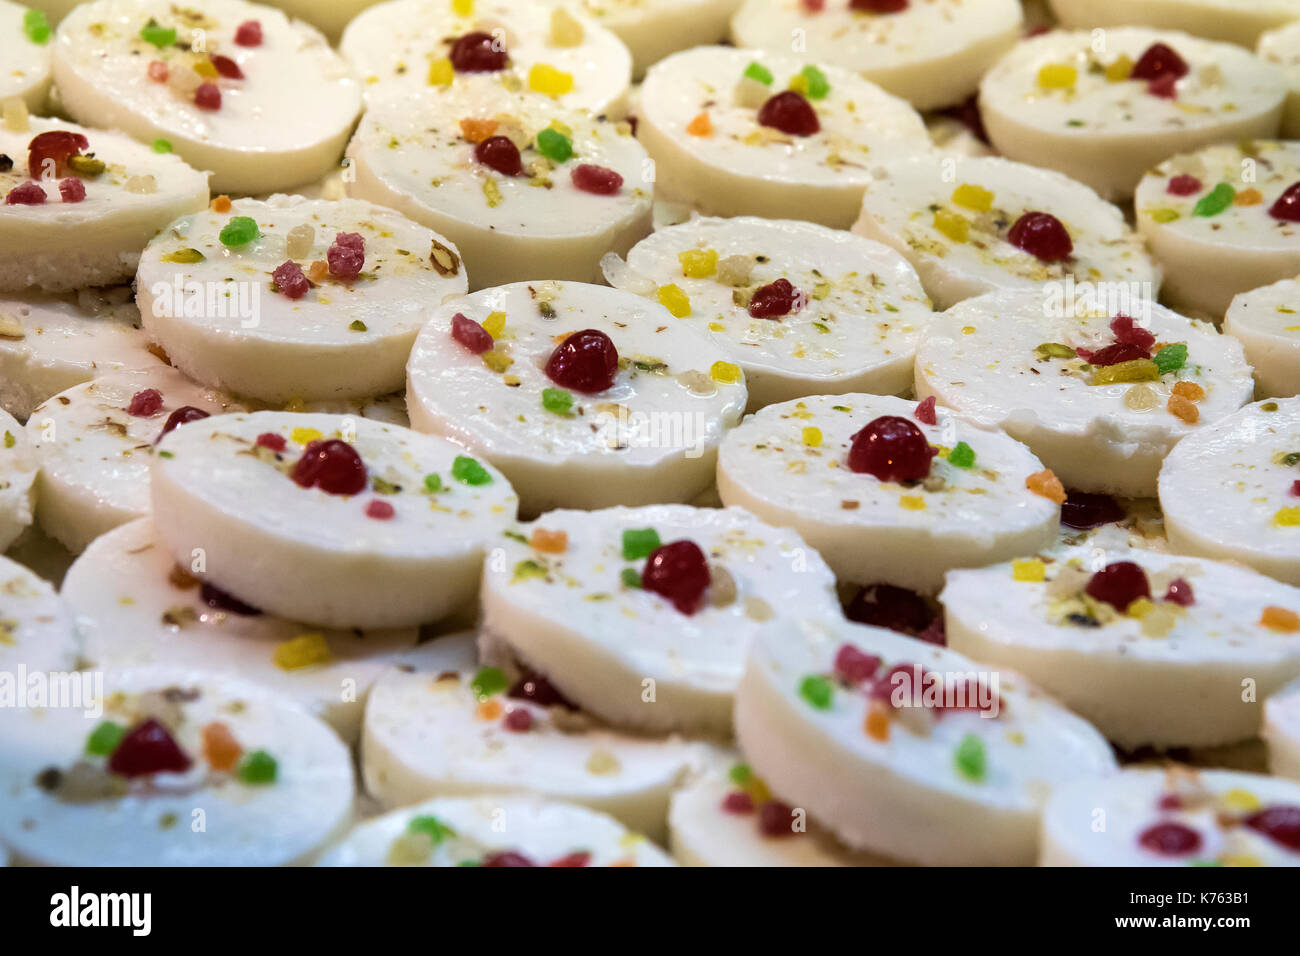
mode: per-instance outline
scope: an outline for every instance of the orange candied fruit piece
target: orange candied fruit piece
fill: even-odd
[[[231,201],[229,195],[222,194],[215,197],[211,200],[210,207],[212,211],[220,213],[230,212],[231,206]]]
[[[1066,499],[1066,495],[1063,485],[1051,469],[1045,469],[1029,476],[1025,483],[1026,488],[1033,493],[1053,501],[1058,504],[1062,504]]]
[[[1170,397],[1166,406],[1169,413],[1187,424],[1196,424],[1199,420],[1199,411],[1193,401],[1186,397],[1175,392]]]
[[[312,263],[308,270],[308,278],[313,282],[319,283],[323,281],[328,275],[329,270],[328,263],[323,260],[317,260]]]
[[[479,143],[495,134],[499,124],[495,120],[487,119],[467,118],[461,120],[459,125],[463,137],[470,142]]]
[[[538,528],[533,531],[529,544],[537,551],[550,554],[562,554],[567,550],[568,542],[567,532],[563,530],[552,531],[546,529]]]
[[[710,118],[707,112],[702,112],[693,118],[687,126],[686,130],[690,135],[700,137],[707,137],[712,135],[713,131],[713,126]]]
[[[1205,396],[1205,389],[1200,385],[1190,381],[1179,381],[1174,384],[1172,391],[1173,395],[1181,396],[1192,402],[1200,402]]]
[[[495,720],[500,717],[503,711],[503,706],[500,701],[493,699],[489,699],[479,703],[476,710],[476,717],[481,720],[488,721]]]
[[[872,701],[867,712],[864,724],[864,731],[871,739],[883,742],[889,740],[890,730],[890,720],[889,715],[884,706],[879,701]]]
[[[1263,200],[1263,195],[1258,189],[1251,188],[1237,192],[1234,198],[1235,204],[1239,206],[1252,206],[1260,204]]]
[[[242,748],[226,725],[221,722],[211,722],[202,728],[202,747],[204,758],[214,771],[223,772],[234,768],[242,754]]]
[[[1293,611],[1274,605],[1264,607],[1258,624],[1275,630],[1291,632],[1300,631],[1300,615]]]

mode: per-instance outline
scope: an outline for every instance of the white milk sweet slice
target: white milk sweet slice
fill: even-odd
[[[334,43],[338,41],[348,23],[366,8],[375,4],[379,0],[268,0],[269,4],[285,11],[289,16],[309,22],[323,33]]]
[[[561,106],[543,95],[514,93],[494,84],[379,98],[371,104],[349,148],[348,194],[387,206],[451,239],[463,256],[474,290],[528,278],[598,280],[600,257],[610,250],[622,254],[651,230],[654,171],[644,148],[633,138],[629,124],[608,122]]]
[[[732,219],[696,218],[677,226],[661,228],[632,248],[626,262],[632,273],[622,287],[641,292],[642,276],[652,281],[655,293],[680,318],[722,350],[745,372],[750,409],[806,395],[848,392],[899,393],[910,389],[916,343],[933,314],[915,271],[896,251],[848,233],[804,222],[739,217]],[[610,284],[620,285],[617,273]]]
[[[422,90],[455,88],[460,93],[482,87],[494,87],[512,92],[526,91],[545,96],[563,107],[618,117],[625,111],[632,66],[631,54],[618,37],[573,3],[516,3],[509,0],[391,0],[368,9],[348,24],[339,49],[362,81],[368,97],[407,97]]]
[[[1267,698],[1264,704],[1264,722],[1262,736],[1268,745],[1268,770],[1274,775],[1300,780],[1300,681]]]
[[[1300,461],[1300,399],[1292,398],[1253,403],[1178,443],[1166,459],[1159,475],[1159,497],[1170,545],[1173,551],[1240,563],[1289,584],[1300,586],[1300,484],[1296,463]]]
[[[731,18],[741,0],[575,0],[550,0],[551,5],[586,14],[615,34],[627,47],[632,57],[634,75],[640,77],[652,65],[672,53],[698,45],[719,43],[727,39]]]
[[[235,0],[207,0],[198,8],[184,8],[164,0],[98,0],[80,6],[60,23],[54,50],[54,76],[63,108],[82,122],[121,130],[147,144],[161,140],[195,168],[210,171],[214,191],[252,193],[285,189],[319,178],[337,164],[362,105],[361,88],[348,67],[315,28],[264,5]]]
[[[0,76],[0,101],[16,98],[21,99],[32,112],[43,112],[51,82],[51,53],[53,30],[44,13],[7,0],[0,1],[0,62],[5,66]]]
[[[77,686],[87,688],[93,697],[41,708],[3,709],[0,718],[0,835],[21,862],[58,866],[263,866],[302,863],[346,825],[354,794],[353,767],[346,746],[326,724],[255,686],[229,677],[176,668],[142,668],[100,672],[100,684],[89,671]]]
[[[631,866],[673,866],[673,861],[656,846],[608,816],[577,805],[528,797],[503,795],[472,798],[438,798],[392,812],[358,825],[337,845],[324,854],[317,865],[346,867],[401,866],[561,866],[584,867]]]
[[[1052,11],[1063,27],[1082,29],[1137,24],[1171,30],[1181,30],[1195,35],[1253,47],[1262,32],[1300,18],[1300,2],[1296,0],[1050,0]]]
[[[699,509],[682,505],[657,505],[644,508],[548,512],[488,557],[481,597],[483,642],[490,658],[501,645],[530,668],[540,670],[568,699],[612,724],[642,731],[682,731],[724,736],[730,731],[733,694],[751,641],[772,619],[791,614],[839,614],[832,572],[795,532],[766,525],[741,509]]]
[[[442,439],[364,418],[308,413],[258,412],[221,416],[175,429],[160,445],[152,465],[152,505],[159,532],[174,557],[187,567],[200,549],[206,566],[195,574],[255,606],[291,619],[332,627],[386,628],[415,626],[451,614],[474,595],[485,550],[515,519],[517,497],[502,474]]]
[[[33,521],[33,490],[40,464],[39,459],[27,435],[17,420],[5,411],[0,410],[0,552],[6,550]]]
[[[947,568],[981,565],[1046,547],[1057,537],[1059,504],[1027,487],[1044,468],[1030,450],[1000,432],[978,428],[942,409],[919,409],[914,401],[872,395],[817,396],[765,407],[727,435],[718,459],[718,487],[723,503],[744,508],[773,525],[792,528],[822,555],[841,580],[863,584],[886,583],[930,593],[939,591]]]
[[[660,739],[628,735],[605,729],[564,701],[544,678],[477,665],[472,635],[435,638],[426,652],[439,662],[437,667],[394,671],[380,679],[372,689],[364,720],[360,759],[366,790],[386,807],[404,806],[434,797],[527,793],[576,803],[609,814],[634,831],[662,840],[670,795],[702,757],[702,745],[673,737]]]
[[[24,120],[18,130],[0,124],[0,240],[0,292],[30,292],[39,289],[56,292],[125,282],[134,276],[140,253],[149,240],[175,218],[202,208],[208,202],[207,178],[174,156],[161,154],[118,133],[93,130],[58,120],[31,117]]]
[[[1300,143],[1249,141],[1211,146],[1198,152],[1170,157],[1145,175],[1134,198],[1137,227],[1165,273],[1164,297],[1172,306],[1205,314],[1216,321],[1225,314],[1234,296],[1300,273]]]
[[[932,147],[923,120],[908,104],[844,69],[813,66],[794,56],[714,46],[696,48],[669,56],[650,69],[641,90],[638,135],[654,162],[660,192],[714,216],[750,215],[810,221],[845,229],[852,223],[870,177],[869,166],[888,157],[929,152]]]
[[[402,388],[406,360],[416,336],[434,306],[467,290],[466,273],[455,247],[432,231],[392,211],[361,200],[309,200],[280,194],[266,202],[235,200],[226,212],[207,211],[176,221],[144,249],[137,278],[138,301],[147,333],[166,350],[172,364],[200,383],[270,402],[363,397],[387,393]]]
[[[1283,138],[1294,139],[1300,136],[1300,20],[1288,24],[1261,34],[1257,48],[1257,54],[1261,59],[1279,66],[1285,70],[1289,87],[1280,133]]]
[[[1236,46],[1204,40],[1179,32],[1122,27],[1101,31],[1053,31],[1020,43],[985,75],[980,86],[980,112],[994,147],[1010,159],[1061,171],[1112,199],[1128,198],[1146,171],[1171,155],[1216,142],[1275,136],[1288,90],[1283,70]]]
[[[924,336],[917,355],[917,394],[931,396],[982,427],[997,427],[1026,444],[1069,489],[1134,497],[1152,497],[1162,460],[1177,441],[1207,429],[1251,399],[1254,384],[1239,343],[1205,323],[1192,320],[1154,303],[1133,300],[1087,311],[1038,292],[1002,292],[966,300],[937,319]]]
[[[1247,359],[1254,371],[1258,396],[1287,397],[1300,393],[1300,283],[1293,279],[1284,279],[1278,282],[1235,295],[1224,318],[1223,331],[1241,343]]]
[[[781,52],[790,50],[793,42],[803,44],[796,50],[838,67],[856,72],[922,110],[957,104],[972,94],[985,71],[1018,40],[1023,16],[1020,3],[1010,0],[965,0],[957,3],[925,2],[882,4],[858,4],[845,0],[746,0],[732,21],[732,37],[738,46]]]
[[[1043,288],[1046,284],[1065,289],[1122,288],[1153,299],[1160,288],[1160,272],[1119,210],[1085,186],[1061,174],[998,158],[920,157],[872,166],[874,180],[867,188],[854,232],[896,248],[915,268],[937,309],[945,309],[966,298],[1000,289]],[[1059,223],[1043,243],[1029,227],[1045,214]]]
[[[1260,774],[1223,770],[1200,770],[1172,764],[1165,769],[1128,769],[1104,779],[1078,779],[1054,791],[1043,813],[1040,866],[1300,866],[1300,843],[1295,822],[1300,816],[1300,783]]]
[[[1103,550],[1091,544],[1053,553],[1050,561],[1029,557],[982,569],[950,572],[940,600],[944,607],[948,646],[980,662],[1013,668],[1095,725],[1109,739],[1130,751],[1142,747],[1214,746],[1245,740],[1260,733],[1262,701],[1300,673],[1300,644],[1293,633],[1269,625],[1273,618],[1300,613],[1300,591],[1251,571],[1226,564],[1147,551]]]
[[[43,529],[71,551],[80,552],[98,535],[149,512],[150,463],[159,437],[173,415],[187,416],[181,409],[192,408],[207,414],[217,414],[242,407],[225,395],[192,383],[176,370],[161,365],[150,369],[115,372],[59,393],[35,409],[26,424],[27,437],[35,448],[41,468],[37,483],[37,519]]]
[[[1096,730],[1009,671],[991,671],[950,650],[881,629],[827,619],[776,628],[754,644],[737,696],[736,725],[739,747],[777,798],[833,832],[848,846],[904,861],[935,865],[1030,865],[1036,857],[1039,814],[1050,790],[1069,780],[1104,776],[1116,767],[1110,747]]]
[[[82,654],[91,667],[101,669],[156,664],[227,673],[260,685],[327,721],[348,742],[357,741],[367,692],[383,670],[418,641],[415,628],[385,631],[326,631],[268,614],[198,580],[190,572],[191,564],[178,565],[159,537],[151,519],[143,518],[115,529],[94,541],[69,570],[60,593],[77,613],[86,644]]]
[[[479,292],[441,307],[418,337],[408,365],[408,408],[414,429],[444,436],[487,458],[507,475],[520,494],[521,509],[530,516],[555,507],[591,508],[689,500],[710,486],[722,434],[739,421],[747,401],[743,374],[721,349],[706,342],[660,304],[632,293],[578,282],[517,283]]]
[[[0,680],[8,684],[3,690],[8,710],[21,705],[11,696],[25,689],[28,683],[19,674],[44,674],[70,672],[79,666],[82,640],[70,608],[48,583],[26,568],[7,557],[0,556],[0,672],[4,672]]]
[[[93,294],[57,297],[36,294],[0,298],[0,407],[25,421],[36,406],[62,391],[114,371],[145,368],[163,364],[141,330],[139,315],[128,287],[118,287],[108,300]]]

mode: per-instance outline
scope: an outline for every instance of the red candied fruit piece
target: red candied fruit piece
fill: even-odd
[[[59,188],[62,201],[66,203],[76,203],[86,200],[86,188],[84,182],[79,179],[71,178],[59,181]]]
[[[1174,811],[1182,808],[1183,804],[1183,799],[1179,794],[1173,793],[1166,793],[1161,796],[1157,803],[1158,809],[1166,811]]]
[[[347,280],[355,279],[361,272],[365,262],[364,237],[356,233],[339,233],[327,252],[327,259],[330,275],[336,278]]]
[[[88,139],[83,134],[65,130],[53,130],[39,133],[28,144],[28,172],[31,178],[36,179],[48,176],[59,177],[67,174],[67,160],[88,148]],[[47,167],[50,160],[54,164],[52,169]]]
[[[508,62],[508,54],[503,43],[489,33],[478,31],[465,34],[454,41],[449,52],[449,58],[455,71],[463,73],[480,72],[495,72],[505,69]]]
[[[149,63],[147,69],[147,76],[152,82],[164,83],[168,80],[170,73],[168,65],[165,62],[156,60]]]
[[[1194,591],[1189,582],[1182,578],[1179,578],[1170,583],[1163,599],[1183,607],[1192,606],[1195,602]]]
[[[1270,216],[1281,221],[1300,222],[1300,181],[1288,187],[1271,206],[1269,210]]]
[[[259,434],[256,440],[256,445],[267,448],[277,453],[282,452],[287,448],[287,440],[281,435],[271,432]]]
[[[272,274],[272,278],[277,290],[291,300],[296,300],[302,298],[310,288],[310,283],[300,266],[292,260],[287,260],[275,269]]]
[[[1295,497],[1300,497],[1300,479],[1292,483],[1289,494]]]
[[[856,473],[869,473],[883,481],[900,482],[915,481],[925,478],[930,472],[931,460],[937,453],[917,426],[907,419],[897,416],[881,416],[871,422],[853,436],[848,458],[849,469]]]
[[[260,46],[263,41],[263,33],[260,21],[254,20],[250,20],[240,23],[235,32],[234,42],[239,46],[252,47]]]
[[[1176,79],[1186,75],[1190,68],[1177,52],[1166,44],[1157,42],[1148,47],[1134,65],[1130,74],[1130,79],[1152,81],[1171,75]]]
[[[849,6],[851,10],[858,12],[864,12],[881,14],[886,13],[895,13],[905,11],[909,5],[909,0],[850,0]]]
[[[508,692],[507,696],[513,699],[526,700],[543,707],[560,706],[570,710],[577,710],[576,706],[561,694],[547,678],[538,674],[527,673],[520,678]]]
[[[482,867],[534,867],[538,865],[523,854],[515,851],[501,851],[487,854],[480,863]]]
[[[877,584],[862,587],[845,610],[845,616],[856,622],[881,627],[914,637],[930,625],[935,615],[922,596],[911,590],[887,584]]]
[[[618,193],[624,182],[623,177],[614,170],[592,164],[580,164],[571,171],[570,177],[572,185],[579,190],[597,195],[612,195]]]
[[[194,406],[182,406],[171,413],[167,419],[155,443],[164,437],[179,426],[210,417],[210,413]]]
[[[45,192],[39,183],[29,181],[21,184],[10,190],[5,199],[5,205],[40,205],[45,203],[47,197]]]
[[[755,806],[752,797],[747,793],[740,791],[734,791],[727,794],[724,798],[721,805],[724,812],[739,815],[746,815],[754,812]]]
[[[1176,85],[1178,81],[1178,77],[1172,74],[1166,74],[1149,82],[1147,89],[1148,94],[1159,98],[1170,99],[1175,99],[1177,94]]]
[[[1247,826],[1296,852],[1300,852],[1300,806],[1290,805],[1275,805],[1256,811],[1244,821]]]
[[[504,720],[504,726],[509,730],[513,732],[526,732],[530,730],[532,726],[532,715],[526,708],[513,708],[507,714]]]
[[[819,13],[825,10],[825,0],[801,0],[801,6],[804,11],[810,13]]]
[[[192,761],[182,750],[165,727],[155,719],[150,718],[126,734],[109,757],[106,767],[110,772],[128,777],[135,777],[162,772],[184,772],[190,768]]]
[[[522,159],[518,148],[510,138],[500,135],[494,135],[484,139],[475,146],[474,157],[477,162],[488,167],[505,176],[516,177],[523,175]]]
[[[612,386],[618,369],[618,353],[610,337],[600,330],[587,329],[573,333],[557,346],[548,360],[545,369],[547,376],[564,388],[590,394],[602,391]]]
[[[804,294],[784,278],[780,278],[756,290],[753,295],[748,310],[751,317],[768,319],[781,317],[802,310],[804,303]]]
[[[1098,366],[1110,366],[1124,362],[1150,358],[1147,350],[1135,345],[1127,343],[1115,343],[1094,352],[1084,349],[1078,349],[1078,355],[1091,364]]]
[[[793,820],[794,810],[787,804],[774,800],[770,800],[763,803],[758,810],[758,827],[762,835],[769,837],[780,837],[791,836],[796,833]]]
[[[236,61],[226,56],[218,54],[211,55],[211,61],[220,76],[229,79],[243,79],[244,77],[242,70]]]
[[[788,135],[804,137],[813,135],[820,131],[820,124],[816,112],[808,101],[799,92],[787,90],[776,94],[763,103],[757,114],[758,123],[778,130]]]
[[[353,248],[364,251],[365,245],[364,236],[358,233],[348,233],[340,232],[335,237],[334,244],[348,248]]]
[[[711,578],[704,552],[694,542],[684,539],[662,545],[651,552],[643,572],[642,583],[644,590],[661,595],[671,601],[679,612],[690,616],[699,609]]]
[[[1094,574],[1085,588],[1085,592],[1092,598],[1109,604],[1123,614],[1134,600],[1151,597],[1149,582],[1142,567],[1131,561],[1112,562]]]
[[[896,664],[874,681],[868,689],[868,698],[894,706],[893,697],[895,690],[904,695],[905,701],[910,699],[919,688],[925,672],[915,664],[905,662]],[[900,675],[905,675],[907,680],[896,682],[895,678]]]
[[[1177,822],[1168,821],[1155,824],[1142,832],[1137,842],[1145,849],[1164,856],[1180,856],[1196,852],[1202,845],[1202,837],[1196,830]]]
[[[1050,213],[1038,211],[1028,211],[1020,216],[1008,232],[1008,242],[1044,262],[1059,262],[1072,256],[1073,246],[1070,235],[1059,219]]]
[[[460,313],[456,313],[452,318],[450,332],[452,338],[471,352],[475,354],[481,354],[491,349],[494,341],[492,335],[479,324]]]
[[[1171,178],[1167,186],[1167,192],[1172,195],[1181,196],[1192,195],[1201,191],[1203,187],[1202,180],[1190,174],[1180,174]]]
[[[309,441],[290,476],[295,483],[304,488],[317,487],[330,494],[351,495],[359,493],[366,487],[367,470],[359,454],[349,443],[337,439]]]
[[[591,853],[587,851],[575,851],[557,859],[549,864],[550,867],[585,867],[589,865],[591,857]]]
[[[1119,343],[1135,345],[1148,352],[1155,342],[1155,335],[1148,330],[1137,325],[1134,319],[1127,315],[1119,313],[1110,321],[1110,328]]]
[[[220,109],[222,104],[222,95],[220,89],[214,82],[204,82],[199,85],[194,94],[194,104],[201,109],[209,111],[215,111]]]
[[[936,402],[936,396],[929,396],[918,404],[914,412],[914,417],[923,424],[930,425],[937,425]]]
[[[163,397],[157,389],[146,389],[134,394],[127,408],[128,413],[135,417],[150,417],[156,414],[163,408]]]
[[[882,663],[882,659],[877,655],[867,654],[851,644],[846,643],[839,648],[836,654],[833,665],[836,676],[845,683],[851,685],[861,684],[872,678]]]
[[[243,616],[260,616],[263,612],[258,608],[244,602],[238,598],[208,582],[204,580],[200,587],[200,598],[209,608],[228,612]]]
[[[1098,493],[1086,493],[1075,491],[1067,491],[1066,501],[1061,506],[1061,524],[1074,529],[1084,530],[1119,521],[1125,517],[1125,512],[1116,500],[1109,495]]]
[[[377,499],[368,502],[365,511],[367,517],[377,520],[391,520],[395,515],[395,510],[393,506],[387,502]]]

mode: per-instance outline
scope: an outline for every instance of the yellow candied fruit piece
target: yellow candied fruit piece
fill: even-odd
[[[718,332],[722,332],[726,330],[725,324],[715,321],[709,323],[708,327],[710,331]]]
[[[955,242],[965,243],[969,237],[970,223],[965,217],[953,211],[941,208],[933,215],[933,227],[939,232]]]
[[[1259,867],[1264,865],[1262,861],[1257,857],[1249,854],[1235,854],[1223,856],[1220,861],[1224,867]]]
[[[684,276],[688,278],[705,278],[715,275],[717,269],[718,257],[717,251],[713,249],[696,249],[679,252],[678,258]]]
[[[485,318],[481,324],[484,330],[486,331],[495,339],[500,337],[504,331],[506,320],[506,314],[501,311],[493,311]]]
[[[554,97],[560,96],[571,92],[574,86],[574,79],[572,74],[561,71],[552,66],[542,63],[536,63],[530,68],[528,76],[528,87],[537,92]]]
[[[333,655],[323,633],[305,633],[276,645],[273,655],[273,663],[282,670],[295,670],[315,665],[328,663],[333,660]]]
[[[1111,83],[1124,82],[1130,78],[1134,65],[1132,58],[1126,54],[1121,54],[1116,59],[1106,66],[1105,71],[1106,80]]]
[[[474,0],[451,0],[451,6],[454,13],[459,16],[464,17],[469,17],[473,15],[474,9]]]
[[[681,318],[689,317],[691,313],[691,306],[690,299],[682,289],[675,284],[668,284],[659,287],[657,291],[657,299],[674,317]]]
[[[1128,616],[1141,619],[1148,615],[1156,607],[1155,603],[1148,598],[1138,598],[1130,603],[1125,612]]]
[[[1261,802],[1257,796],[1249,791],[1239,788],[1235,788],[1224,793],[1220,801],[1224,807],[1230,810],[1249,812],[1255,811],[1261,807]]]
[[[1293,507],[1283,507],[1276,512],[1273,520],[1275,525],[1285,527],[1300,526],[1300,507]]]
[[[489,699],[480,702],[477,706],[476,711],[476,718],[485,721],[490,721],[495,720],[500,717],[504,709],[500,701],[495,699]]]
[[[1051,469],[1046,469],[1028,476],[1025,483],[1026,488],[1033,493],[1046,498],[1060,504],[1065,501],[1066,495],[1063,485]]]
[[[994,193],[978,185],[962,183],[953,191],[951,199],[954,204],[979,212],[987,212],[992,208]]]
[[[1239,206],[1252,206],[1257,205],[1263,202],[1263,194],[1257,189],[1251,188],[1237,192],[1234,198],[1234,203]]]
[[[454,79],[454,69],[450,60],[444,57],[433,60],[430,64],[427,77],[427,83],[431,86],[450,86]]]
[[[1300,629],[1300,616],[1293,611],[1271,604],[1263,609],[1258,624],[1278,631],[1294,632]],[[1300,509],[1282,509],[1300,512]],[[1297,522],[1300,523],[1300,514],[1297,514]]]
[[[813,426],[802,428],[802,440],[804,445],[811,447],[818,447],[822,444],[823,436],[821,430]]]
[[[206,78],[215,78],[219,76],[216,66],[209,60],[196,62],[193,66],[194,73]]]
[[[1017,559],[1012,562],[1012,572],[1013,580],[1020,582],[1036,583],[1045,581],[1046,567],[1043,561],[1037,558]]]
[[[503,352],[493,349],[483,353],[481,357],[484,364],[495,372],[502,373],[512,365],[514,360],[508,355]]]
[[[1176,221],[1181,218],[1181,214],[1175,210],[1170,208],[1158,208],[1150,211],[1150,216],[1154,222],[1164,224]]]
[[[1078,74],[1076,67],[1063,63],[1049,63],[1040,67],[1037,76],[1037,82],[1040,87],[1046,89],[1070,89],[1076,85]]]
[[[318,429],[306,427],[296,427],[292,429],[291,436],[292,441],[297,444],[304,445],[312,441],[320,440],[323,436]]]
[[[1095,367],[1092,373],[1092,385],[1103,385],[1131,382],[1159,381],[1159,371],[1154,361],[1147,359],[1137,359],[1108,366]]]
[[[925,510],[926,504],[923,497],[915,495],[902,495],[899,500],[899,504],[903,509],[916,511]]]
[[[723,384],[735,384],[740,382],[742,377],[740,368],[735,364],[723,361],[715,361],[710,368],[710,377],[716,382]]]
[[[961,330],[962,334],[967,335],[973,334],[978,330],[973,326],[964,326]]]

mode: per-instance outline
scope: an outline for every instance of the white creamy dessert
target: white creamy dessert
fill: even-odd
[[[865,187],[872,181],[869,166],[888,157],[929,152],[932,146],[923,121],[911,106],[851,72],[831,66],[814,66],[795,56],[720,47],[699,47],[667,57],[650,69],[641,90],[638,136],[655,162],[658,187],[663,194],[694,206],[707,215],[754,215],[777,219],[800,219],[846,229],[853,221]]]
[[[53,30],[44,12],[8,0],[0,1],[0,63],[4,63],[4,71],[0,75],[0,101],[16,98],[21,99],[32,112],[43,113],[51,83],[51,53]]]
[[[730,731],[733,694],[751,641],[775,619],[792,615],[840,613],[832,572],[795,532],[766,525],[741,509],[700,509],[682,505],[658,505],[642,508],[615,508],[596,512],[552,511],[523,527],[489,556],[484,575],[481,625],[487,660],[505,652],[544,674],[570,700],[611,724],[641,731],[664,732],[672,730],[724,736]]]
[[[1191,320],[1152,302],[1130,301],[1115,311],[1062,308],[1039,292],[1003,292],[964,301],[933,322],[917,353],[917,393],[922,397],[931,396],[982,427],[998,427],[1025,444],[1072,490],[1150,498],[1163,460],[1178,441],[1208,430],[1250,399],[1254,385],[1239,343],[1208,324]]]
[[[1260,35],[1256,53],[1261,59],[1279,66],[1285,71],[1289,88],[1280,133],[1283,138],[1294,139],[1300,136],[1300,19],[1270,30]]]
[[[479,292],[441,307],[420,334],[408,364],[408,409],[414,429],[448,438],[499,466],[519,492],[522,512],[531,516],[556,507],[593,508],[690,500],[709,486],[723,433],[738,422],[748,401],[742,372],[721,349],[706,342],[658,303],[624,291],[580,283],[546,281],[513,284]]]
[[[361,200],[309,200],[280,194],[266,202],[235,200],[225,212],[208,211],[178,220],[149,244],[142,255],[137,279],[138,301],[146,332],[165,350],[172,364],[198,382],[268,402],[353,398],[383,394],[402,388],[409,349],[434,306],[467,290],[466,272],[456,247],[442,237],[392,211]]]
[[[1300,682],[1296,682],[1268,698],[1264,704],[1264,723],[1262,735],[1267,744],[1269,772],[1275,775],[1300,780]]]
[[[790,527],[822,555],[841,580],[863,584],[885,583],[930,593],[938,591],[948,568],[981,565],[1046,547],[1056,538],[1060,503],[1043,483],[1043,465],[1026,447],[997,431],[976,427],[948,411],[893,397],[850,394],[812,397],[765,407],[727,435],[718,459],[718,488],[723,503],[746,509],[774,526]]]
[[[1043,813],[1040,866],[1300,866],[1300,847],[1295,820],[1300,816],[1300,783],[1259,774],[1222,770],[1200,770],[1172,764],[1167,769],[1130,769],[1103,779],[1078,779],[1054,791]]]
[[[319,178],[337,164],[362,105],[361,86],[318,30],[273,8],[240,0],[205,0],[200,9],[180,7],[166,0],[98,0],[80,5],[61,22],[55,43],[53,72],[61,104],[71,116],[85,123],[123,130],[140,141],[177,152],[194,168],[211,171],[213,190],[252,193],[284,189]]]
[[[1236,46],[1204,40],[1179,32],[1120,26],[1102,31],[1054,31],[1022,42],[987,73],[980,83],[980,112],[994,147],[1010,159],[1061,171],[1113,200],[1129,197],[1146,171],[1171,155],[1213,143],[1276,136],[1288,90],[1283,70]]]
[[[1300,2],[1296,0],[1050,0],[1051,9],[1062,26],[1073,28],[1094,28],[1133,24],[1183,31],[1196,35],[1253,47],[1262,32],[1300,18]]]
[[[739,217],[731,219],[699,218],[657,230],[630,250],[624,275],[615,270],[607,278],[613,286],[658,297],[676,315],[722,350],[744,371],[751,409],[806,395],[851,392],[896,394],[910,389],[916,344],[934,314],[916,273],[898,252],[849,233],[804,222]]]
[[[640,77],[652,65],[672,53],[698,45],[719,43],[727,39],[731,18],[741,0],[549,0],[553,5],[590,16],[621,39],[632,56],[634,76]]]
[[[332,42],[337,42],[349,22],[365,9],[380,1],[378,0],[266,0],[270,5],[278,7],[291,17],[307,21],[320,30]]]
[[[0,554],[0,668],[14,682],[8,690],[16,691],[27,682],[18,676],[25,671],[29,674],[69,673],[79,666],[82,642],[72,611],[50,584],[25,567]],[[11,703],[8,709],[13,709],[17,703]]]
[[[1284,279],[1277,282],[1236,295],[1228,308],[1222,327],[1224,332],[1241,342],[1247,360],[1253,368],[1259,397],[1290,397],[1300,392],[1300,283],[1293,279]]]
[[[0,552],[7,549],[33,521],[33,490],[39,466],[39,459],[21,425],[12,415],[0,409]]]
[[[1160,287],[1161,272],[1118,208],[1100,198],[1091,189],[1058,173],[994,157],[957,158],[952,156],[914,158],[887,162],[872,168],[874,180],[867,188],[854,232],[894,247],[914,266],[937,309],[946,309],[966,298],[1001,289],[1053,288],[1063,297],[1120,288],[1154,299]]]
[[[888,631],[841,621],[811,620],[771,631],[754,644],[737,696],[736,725],[739,747],[776,797],[830,830],[847,845],[904,861],[935,865],[1030,865],[1037,857],[1039,815],[1050,791],[1070,780],[1098,778],[1114,771],[1115,761],[1109,746],[1096,730],[1009,671],[988,671],[958,653]]]

